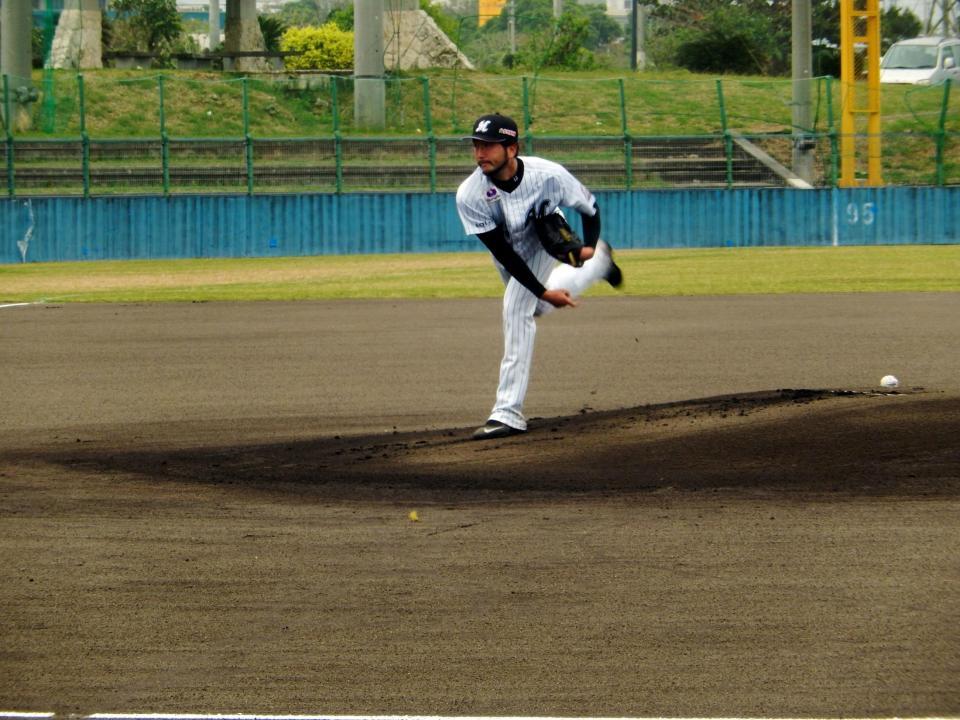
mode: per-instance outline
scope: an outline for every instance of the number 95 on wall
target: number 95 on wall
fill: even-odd
[[[845,233],[847,241],[858,243],[876,241],[876,233],[877,209],[875,201],[868,202],[850,202],[846,203],[844,217],[847,228]]]
[[[852,202],[847,204],[846,209],[846,217],[848,225],[859,225],[868,226],[873,225],[876,218],[876,208],[874,202],[856,203]]]

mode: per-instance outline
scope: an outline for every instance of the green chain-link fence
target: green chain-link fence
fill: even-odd
[[[799,141],[812,153],[813,185],[835,186],[839,168],[840,83],[830,78],[815,78],[808,84],[810,127],[796,128],[792,123],[794,88],[791,80],[668,78],[590,76],[498,75],[449,70],[422,77],[389,77],[385,82],[385,127],[374,132],[355,127],[353,78],[330,74],[245,78],[210,73],[111,71],[82,74],[42,71],[30,79],[3,77],[2,100],[3,134],[0,180],[8,195],[130,193],[451,190],[473,169],[471,147],[462,139],[475,116],[495,110],[512,116],[520,123],[524,153],[544,155],[565,164],[586,183],[596,189],[784,185]],[[887,184],[960,185],[960,101],[948,82],[940,86],[884,87],[883,170]]]

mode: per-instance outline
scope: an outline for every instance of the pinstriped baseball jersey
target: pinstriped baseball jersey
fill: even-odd
[[[528,262],[541,247],[532,220],[533,215],[553,212],[559,207],[569,207],[591,217],[594,213],[595,197],[568,170],[556,163],[539,157],[522,156],[524,170],[522,182],[513,192],[503,192],[478,168],[460,184],[456,197],[457,206],[466,234],[478,234],[492,230],[498,225],[503,225],[508,240],[517,254]]]

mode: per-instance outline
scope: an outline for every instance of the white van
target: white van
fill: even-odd
[[[942,83],[947,77],[953,82],[960,81],[960,38],[921,37],[894,43],[884,55],[881,61],[880,83],[916,84],[923,85]]]

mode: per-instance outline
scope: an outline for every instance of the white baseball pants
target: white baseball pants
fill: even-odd
[[[496,401],[490,418],[520,430],[526,430],[527,424],[522,409],[530,378],[536,329],[536,316],[547,314],[555,309],[552,305],[535,297],[531,292],[498,265],[506,286],[503,301],[503,322],[504,352],[501,364]],[[598,281],[604,279],[610,269],[611,261],[608,245],[599,242],[594,256],[578,268],[559,263],[542,248],[528,262],[529,267],[547,289],[564,289],[577,298]]]

